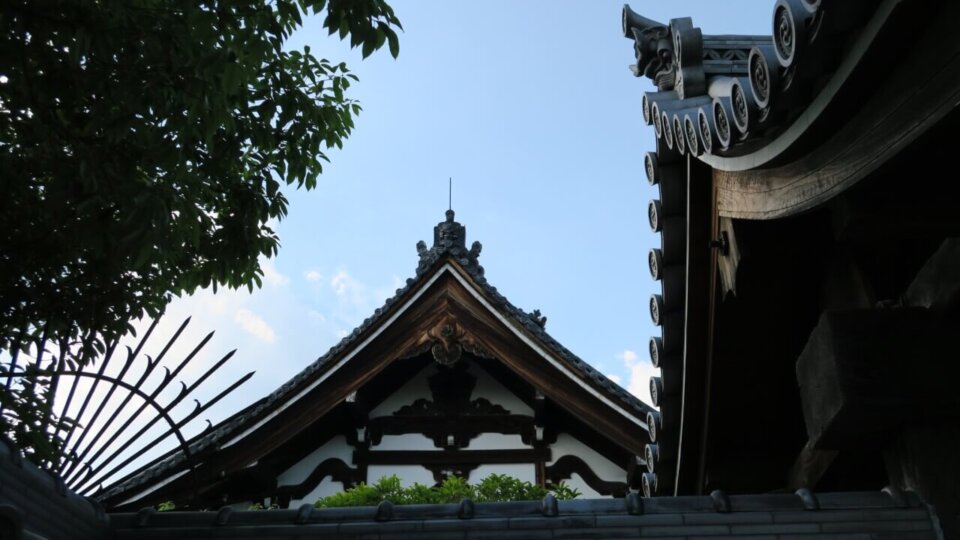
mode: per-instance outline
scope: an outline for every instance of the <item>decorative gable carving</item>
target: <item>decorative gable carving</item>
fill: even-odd
[[[407,358],[419,355],[429,350],[435,361],[442,366],[451,366],[457,363],[464,351],[485,358],[494,358],[479,342],[472,334],[468,333],[464,326],[458,322],[453,314],[446,312],[432,325],[422,332],[420,336],[413,345],[399,355],[400,358]]]

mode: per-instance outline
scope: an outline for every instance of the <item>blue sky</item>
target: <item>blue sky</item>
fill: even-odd
[[[480,260],[491,283],[521,309],[539,308],[548,317],[547,330],[570,350],[645,398],[650,369],[646,352],[647,339],[658,331],[651,325],[646,303],[658,285],[649,278],[646,252],[659,242],[646,222],[646,203],[657,196],[643,174],[643,154],[653,148],[653,130],[642,124],[641,97],[652,83],[631,76],[632,46],[620,33],[620,3],[594,0],[574,2],[490,1],[479,3],[394,0],[390,2],[403,24],[400,58],[393,60],[385,49],[365,60],[322,28],[320,19],[309,19],[288,45],[293,49],[309,45],[315,54],[346,63],[361,80],[350,89],[364,109],[342,151],[330,151],[331,162],[313,192],[289,190],[290,215],[277,225],[282,244],[278,257],[266,263],[264,287],[255,291],[203,291],[172,304],[156,336],[169,335],[186,315],[194,319],[175,352],[185,353],[209,330],[218,332],[197,363],[209,363],[233,348],[239,349],[223,375],[209,384],[211,391],[250,370],[258,371],[252,380],[208,416],[215,421],[271,391],[323,353],[374,311],[417,268],[416,241],[432,239],[432,229],[447,209],[447,178],[454,177],[453,206],[471,241],[480,240],[484,247]],[[710,1],[634,2],[633,9],[662,22],[688,15],[706,34],[770,34],[772,0]]]

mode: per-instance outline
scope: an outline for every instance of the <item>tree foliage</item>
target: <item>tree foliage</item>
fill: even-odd
[[[324,27],[369,54],[387,44],[394,57],[398,54],[398,20],[384,0],[10,0],[0,12],[0,174],[4,190],[0,202],[0,346],[4,349],[42,341],[79,343],[82,358],[102,349],[129,330],[131,321],[144,315],[158,317],[173,295],[189,294],[201,286],[259,287],[262,274],[257,258],[276,254],[279,239],[266,222],[287,212],[282,185],[313,188],[329,148],[342,146],[361,107],[345,94],[354,78],[345,65],[314,56],[310,50],[284,50],[284,44],[309,12],[324,16]]]
[[[7,0],[0,11],[0,337],[0,372],[57,368],[38,365],[45,349],[68,351],[68,362],[86,362],[114,345],[140,316],[158,317],[173,296],[193,293],[198,287],[259,287],[263,275],[258,260],[276,254],[279,240],[267,222],[287,213],[284,184],[312,189],[327,157],[324,150],[342,146],[361,107],[347,95],[354,77],[345,65],[312,55],[310,49],[286,50],[285,43],[309,13],[323,18],[323,27],[368,55],[386,45],[397,57],[399,21],[385,0]],[[19,444],[40,456],[55,453],[57,441],[47,433],[54,389],[46,379],[28,376],[15,384],[0,384],[0,422]],[[36,360],[15,366],[20,350]]]
[[[407,488],[401,487],[399,478],[395,475],[380,478],[375,484],[361,483],[351,489],[319,499],[314,506],[319,508],[330,507],[375,506],[386,499],[395,504],[434,504],[457,503],[464,499],[470,499],[476,502],[500,502],[538,500],[552,492],[560,500],[574,499],[580,495],[579,491],[562,483],[549,489],[505,475],[491,474],[476,484],[471,484],[458,476],[449,476],[440,486],[432,487],[417,483]]]

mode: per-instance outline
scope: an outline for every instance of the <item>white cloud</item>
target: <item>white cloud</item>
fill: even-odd
[[[305,272],[304,271],[304,276],[307,281],[314,282],[320,281],[324,277],[318,271],[314,270],[310,270]]]
[[[329,285],[336,297],[338,305],[333,311],[332,315],[342,326],[353,327],[371,314],[380,302],[377,291],[372,291],[369,287],[352,276],[345,270],[341,269],[336,272],[330,280]]]
[[[338,329],[336,332],[336,336],[341,339],[347,336],[350,332],[346,330],[342,329]]]
[[[620,353],[616,357],[622,360],[629,373],[629,378],[627,386],[627,390],[648,404],[652,404],[652,399],[649,390],[649,383],[650,377],[659,375],[659,370],[653,367],[648,360],[639,360],[637,353],[628,349]]]
[[[289,278],[283,275],[277,271],[272,262],[261,258],[260,264],[264,275],[264,282],[271,285],[280,286],[287,285],[289,282]]]
[[[351,295],[355,299],[362,296],[364,286],[351,276],[344,270],[340,270],[330,279],[330,286],[339,298],[344,299]]]
[[[317,324],[324,324],[327,320],[323,314],[318,311],[311,309],[309,309],[307,313],[308,316],[311,321]]]
[[[273,343],[275,339],[275,331],[261,318],[248,309],[241,309],[236,312],[234,319],[246,332],[267,343]]]

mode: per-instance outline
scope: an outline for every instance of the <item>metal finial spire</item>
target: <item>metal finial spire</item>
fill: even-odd
[[[452,210],[452,177],[449,177],[448,190],[448,210]]]

